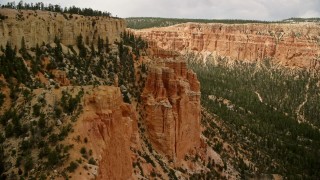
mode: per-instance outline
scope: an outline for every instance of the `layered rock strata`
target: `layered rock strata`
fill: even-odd
[[[267,58],[271,58],[282,65],[286,66],[307,67],[313,66],[315,59],[319,60],[320,52],[320,25],[315,23],[287,24],[235,24],[231,25],[225,24],[209,24],[187,23],[168,27],[160,28],[154,28],[134,31],[136,34],[141,36],[148,40],[151,47],[167,50],[176,51],[183,53],[193,52],[198,53],[204,53],[207,55],[227,57],[233,60],[255,61]]]
[[[24,10],[4,9],[0,8],[0,14],[9,18],[0,21],[0,45],[5,46],[8,41],[14,46],[20,49],[22,38],[24,38],[26,47],[36,47],[36,44],[41,45],[43,42],[47,44],[53,42],[56,37],[60,38],[61,42],[65,45],[76,45],[78,36],[81,34],[86,45],[97,44],[98,38],[99,37],[106,40],[107,36],[110,43],[120,39],[120,33],[124,31],[126,27],[125,21],[123,19],[104,17],[92,17],[73,14],[71,15],[45,11],[35,10],[37,11],[29,10]]]
[[[133,171],[132,164],[132,153],[130,149],[131,145],[136,142],[137,130],[137,116],[131,105],[124,103],[122,99],[122,95],[118,87],[104,86],[99,86],[98,88],[92,89],[90,94],[85,95],[84,100],[84,106],[83,123],[81,132],[85,134],[88,139],[92,141],[90,145],[93,151],[97,156],[99,168],[98,173],[98,179],[131,179]]]
[[[155,150],[165,155],[170,159],[177,160],[183,159],[188,152],[194,148],[200,146],[200,85],[196,75],[191,70],[187,70],[186,63],[180,60],[168,60],[163,62],[162,62],[156,66],[152,66],[149,71],[145,87],[141,96],[143,101],[144,111],[144,121],[146,125],[146,131],[150,141]]]

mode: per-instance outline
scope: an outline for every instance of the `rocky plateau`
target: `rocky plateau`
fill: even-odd
[[[141,36],[149,41],[150,46],[154,47],[154,53],[165,50],[174,51],[184,54],[192,54],[200,55],[199,60],[206,62],[209,56],[216,58],[226,58],[232,60],[238,60],[250,62],[254,62],[268,58],[273,60],[277,64],[288,67],[297,67],[302,68],[315,67],[319,68],[320,44],[320,27],[318,23],[279,24],[275,23],[267,24],[222,24],[214,23],[210,24],[192,23],[186,23],[167,27],[136,30],[132,30],[137,35]]]
[[[64,46],[72,46],[76,45],[78,37],[81,33],[86,43],[89,47],[92,43],[96,44],[99,36],[104,39],[108,37],[109,41],[113,42],[120,39],[120,32],[124,31],[126,27],[126,24],[124,20],[107,17],[91,17],[74,14],[63,15],[60,13],[37,10],[27,10],[19,11],[11,9],[2,9],[1,7],[0,12],[3,16],[9,17],[5,20],[0,22],[0,45],[5,47],[7,42],[11,42],[14,47],[21,48],[21,42],[23,37],[27,48],[34,47],[38,44],[39,45],[50,42],[54,42],[55,37],[59,38]]]

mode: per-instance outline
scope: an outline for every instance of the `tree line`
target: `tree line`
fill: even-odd
[[[149,28],[154,27],[164,27],[171,26],[177,24],[192,22],[199,23],[215,23],[234,24],[238,24],[257,23],[264,23],[262,24],[271,23],[281,23],[281,21],[266,21],[252,20],[232,19],[194,19],[174,18],[170,18],[150,17],[129,17],[131,18],[126,18],[128,28],[139,29]]]
[[[49,3],[48,5],[43,3],[43,2],[30,3],[26,3],[22,1],[18,1],[17,5],[15,1],[12,2],[8,2],[7,4],[2,5],[0,4],[2,8],[6,8],[22,10],[41,10],[55,12],[64,13],[77,14],[87,16],[99,16],[112,17],[111,13],[106,11],[93,10],[92,8],[80,8],[75,6],[65,7],[64,8],[59,5]]]

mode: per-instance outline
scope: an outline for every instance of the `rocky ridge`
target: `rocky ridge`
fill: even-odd
[[[54,42],[55,37],[59,38],[63,44],[67,46],[72,45],[70,46],[76,45],[78,37],[81,33],[87,45],[96,44],[99,36],[103,39],[108,38],[109,42],[113,42],[120,39],[120,32],[124,31],[126,27],[125,21],[122,19],[106,17],[94,17],[71,14],[64,14],[52,12],[36,10],[24,10],[4,9],[0,8],[0,14],[9,18],[0,21],[0,45],[5,47],[7,42],[11,42],[13,47],[21,48],[21,44],[22,38],[24,38],[26,47],[28,48],[45,43],[45,44]]]
[[[201,61],[206,61],[210,55],[214,58],[221,57],[225,57],[232,60],[241,60],[251,62],[262,60],[266,58],[270,58],[281,65],[291,67],[308,67],[319,66],[320,44],[320,28],[319,24],[313,23],[289,24],[234,24],[230,25],[226,24],[214,24],[187,23],[161,28],[154,28],[139,30],[133,30],[136,35],[140,35],[149,41],[150,46],[154,48],[156,52],[158,49],[174,51],[184,54],[193,53],[201,55]]]
[[[136,112],[131,105],[123,102],[121,93],[119,87],[107,86],[100,86],[96,87],[92,86],[64,86],[59,89],[50,90],[36,89],[34,93],[35,97],[43,96],[46,100],[48,108],[56,104],[56,100],[66,95],[63,92],[73,92],[73,96],[83,91],[83,95],[80,100],[80,106],[76,120],[72,125],[72,130],[68,136],[62,141],[66,144],[72,144],[73,148],[69,150],[69,158],[67,158],[62,167],[55,167],[55,173],[50,176],[51,178],[60,179],[65,167],[68,169],[68,165],[76,160],[89,159],[85,156],[89,156],[92,162],[81,162],[85,168],[77,168],[72,175],[72,179],[129,179],[132,175],[133,171],[132,164],[132,158],[133,154],[130,149],[137,137],[137,117]],[[67,115],[57,120],[57,125],[62,127],[70,121]],[[80,154],[78,152],[81,148],[87,151]]]

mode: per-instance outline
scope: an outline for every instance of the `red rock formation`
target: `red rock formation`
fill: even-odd
[[[70,85],[70,81],[67,77],[67,75],[65,71],[59,70],[52,70],[52,74],[54,75],[54,79],[59,82],[61,86],[68,86]]]
[[[200,147],[200,86],[196,76],[192,71],[188,71],[184,61],[176,60],[170,60],[172,61],[161,62],[162,66],[151,67],[148,76],[146,84],[142,95],[144,110],[144,119],[146,126],[147,135],[155,150],[165,155],[171,159],[175,159],[179,160],[183,159],[186,154],[195,147]]]
[[[115,87],[101,86],[92,90],[91,94],[85,96],[84,105],[83,128],[82,132],[87,134],[88,139],[92,140],[92,144],[90,145],[97,157],[99,166],[98,179],[130,179],[132,175],[132,153],[130,149],[131,144],[136,142],[137,128],[137,120],[135,112],[130,105],[123,102],[121,93],[119,88]]]
[[[311,23],[307,24],[236,24],[232,25],[222,24],[207,24],[187,23],[169,27],[140,30],[135,31],[136,34],[142,36],[150,41],[149,45],[165,50],[171,50],[184,53],[191,52],[208,52],[215,56],[219,56],[228,57],[234,60],[241,60],[254,61],[266,58],[271,58],[283,65],[290,66],[309,67],[313,60],[320,55],[320,25]]]

